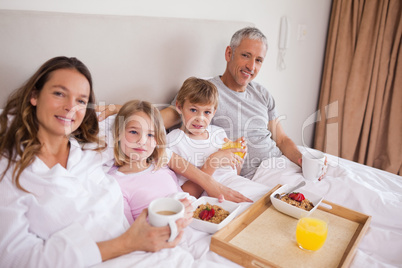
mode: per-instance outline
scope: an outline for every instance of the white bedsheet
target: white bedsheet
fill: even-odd
[[[319,182],[315,182],[307,181],[305,188],[324,196],[326,200],[366,214],[372,216],[370,227],[368,231],[360,243],[352,263],[350,267],[402,267],[402,177],[386,172],[350,161],[327,155],[329,161],[329,165],[327,173],[324,179]],[[271,188],[278,184],[287,184],[296,183],[303,180],[300,168],[288,160],[285,168],[259,169],[252,180],[264,184]]]
[[[328,155],[329,164],[328,171],[324,179],[319,182],[307,181],[306,189],[324,195],[326,200],[372,216],[370,227],[359,245],[350,267],[402,267],[402,177],[393,174]],[[240,266],[210,251],[209,247],[211,235],[188,227],[180,244],[175,249],[165,249],[156,253],[135,252],[103,263],[96,267],[225,267],[240,267]],[[303,179],[300,168],[284,157],[276,161],[276,168],[268,159],[258,170],[253,180],[256,184],[247,180],[225,181],[227,185],[256,200],[278,184],[295,184]],[[251,204],[242,204],[242,210],[246,209]]]

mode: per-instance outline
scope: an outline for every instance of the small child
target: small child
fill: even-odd
[[[177,96],[176,103],[176,109],[182,118],[182,123],[181,127],[170,132],[167,136],[168,145],[170,149],[217,180],[222,183],[225,178],[233,177],[244,179],[243,177],[237,176],[240,172],[243,160],[236,152],[246,153],[247,149],[243,136],[237,141],[242,143],[242,148],[235,148],[222,150],[222,145],[228,141],[225,131],[221,128],[210,124],[218,105],[218,92],[215,85],[206,80],[190,77],[183,84]],[[179,183],[184,191],[189,193],[195,197],[199,197],[203,191],[199,186],[188,180],[183,176],[179,176]]]
[[[169,169],[166,165],[169,158],[163,146],[157,146],[165,143],[165,134],[163,124],[158,110],[149,103],[135,100],[127,103],[121,108],[116,118],[114,126],[114,151],[115,163],[108,173],[116,178],[121,188],[124,198],[124,208],[125,214],[130,224],[137,218],[144,208],[147,208],[150,202],[154,199],[182,191],[177,182],[177,178],[174,172]]]
[[[119,184],[123,194],[124,200],[124,212],[130,224],[139,216],[143,209],[147,208],[151,201],[157,198],[176,195],[185,196],[177,182],[177,178],[174,172],[170,168],[179,172],[183,172],[183,169],[174,164],[178,161],[170,161],[174,154],[169,150],[165,150],[166,140],[166,135],[161,116],[157,108],[150,103],[145,101],[134,100],[128,102],[122,106],[115,120],[113,133],[114,139],[114,164],[108,173],[114,177]],[[191,215],[187,211],[186,219],[190,220]]]

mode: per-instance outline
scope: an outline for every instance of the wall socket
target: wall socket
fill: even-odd
[[[297,36],[297,40],[306,40],[307,32],[307,26],[304,24],[299,24],[298,27]]]

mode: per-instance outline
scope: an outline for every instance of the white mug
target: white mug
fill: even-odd
[[[153,200],[150,204],[148,208],[148,217],[149,223],[153,226],[158,227],[169,226],[171,231],[170,238],[167,240],[170,242],[176,238],[178,234],[178,229],[175,221],[183,217],[184,217],[185,208],[183,204],[179,200],[172,198],[167,197],[165,198],[160,198]]]
[[[304,178],[308,180],[317,180],[319,179],[326,173],[327,169],[327,160],[325,155],[321,152],[313,151],[308,151],[310,152],[305,152],[302,156],[302,170]]]

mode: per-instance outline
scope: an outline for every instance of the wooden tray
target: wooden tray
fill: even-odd
[[[310,252],[299,249],[296,243],[295,232],[298,220],[276,210],[270,200],[270,195],[282,185],[279,184],[230,223],[212,236],[211,240],[210,249],[218,254],[246,267],[345,267],[349,266],[359,243],[369,227],[371,217],[324,200],[322,206],[318,207],[314,214],[324,214],[329,220],[327,240],[322,248],[315,252]]]

